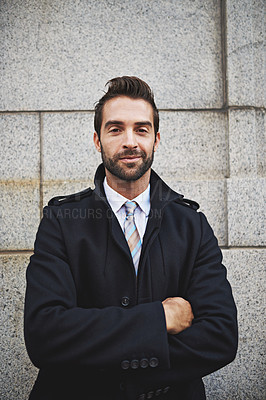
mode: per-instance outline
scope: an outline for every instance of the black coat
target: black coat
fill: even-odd
[[[83,399],[104,400],[161,398],[166,400],[205,399],[202,377],[222,367],[234,359],[237,345],[236,309],[216,239],[204,215],[196,210],[196,203],[184,200],[181,195],[174,192],[152,171],[151,180],[151,209],[144,237],[137,278],[126,240],[119,224],[106,200],[102,185],[105,170],[101,164],[96,173],[95,188],[64,198],[54,198],[44,210],[44,215],[37,234],[34,252],[27,271],[27,285],[25,307],[25,341],[31,361],[41,370],[30,397],[33,400],[79,400]],[[176,335],[167,335],[162,302],[166,297],[182,296],[191,303],[195,318],[191,327]]]

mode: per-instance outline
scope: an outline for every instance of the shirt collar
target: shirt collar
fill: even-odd
[[[108,185],[106,177],[104,179],[103,185],[106,197],[112,209],[116,214],[126,201],[130,201],[128,199],[117,192]],[[132,199],[132,201],[136,201],[144,213],[148,216],[150,211],[150,184],[149,184],[146,190],[136,197],[137,198]]]

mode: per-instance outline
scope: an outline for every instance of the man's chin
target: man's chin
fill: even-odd
[[[108,170],[111,174],[124,181],[135,181],[139,179],[143,176],[146,171],[142,171],[144,169],[136,165],[135,161],[134,163],[127,163],[127,164],[120,167],[117,164],[115,168],[110,168],[106,166]]]
[[[142,175],[137,169],[132,166],[133,167],[128,166],[126,170],[124,169],[117,171],[117,172],[116,176],[122,180],[127,181],[135,181],[139,179]]]
[[[128,163],[123,163],[120,168],[124,170],[125,171],[129,170],[133,170],[134,168],[135,172],[139,167],[137,166],[137,162],[126,162]]]

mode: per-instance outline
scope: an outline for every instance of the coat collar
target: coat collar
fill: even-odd
[[[171,202],[176,201],[181,202],[183,197],[184,196],[175,192],[151,169],[150,188],[151,207],[148,221],[145,233],[143,238],[143,242],[140,263],[146,258],[148,250],[155,237],[157,236],[160,227],[165,206]],[[103,182],[105,175],[105,170],[103,164],[100,164],[96,171],[94,182],[95,184],[95,194],[109,207],[105,194],[103,186]],[[112,217],[110,220],[112,234],[118,245],[129,255],[128,247],[121,229],[118,222],[114,216],[113,212],[111,212]]]
[[[151,205],[151,209],[156,210],[161,210],[170,202],[177,200],[181,200],[184,196],[178,193],[177,193],[170,188],[157,174],[154,170],[151,170],[150,184],[151,186],[150,193]],[[105,175],[105,170],[103,164],[100,164],[97,169],[95,175],[94,181],[95,187],[95,193],[107,204],[107,200],[104,192],[103,183]],[[154,213],[155,216],[159,216],[161,213]]]
[[[159,232],[160,227],[165,206],[173,201],[187,205],[186,203],[186,199],[183,200],[183,195],[176,193],[151,169],[150,187],[151,186],[150,190],[151,208],[147,225],[143,240],[142,249],[139,264],[140,267],[145,261],[147,257],[149,249]],[[112,217],[109,219],[112,235],[117,244],[127,255],[131,261],[132,271],[135,277],[135,271],[129,249],[126,240],[119,224],[113,212],[111,212]],[[105,203],[106,207],[110,207],[106,198],[103,186],[103,182],[105,175],[105,170],[103,164],[100,164],[96,171],[94,182],[95,184],[95,194]]]

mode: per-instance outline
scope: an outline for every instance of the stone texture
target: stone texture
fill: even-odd
[[[182,194],[186,197],[199,203],[200,207],[198,211],[202,211],[206,216],[218,240],[220,246],[227,246],[227,227],[226,204],[226,181],[179,181],[169,185],[177,192]]]
[[[254,343],[261,340],[264,331],[265,309],[265,290],[264,290],[266,258],[266,249],[223,249],[224,264],[226,265],[228,272],[228,278],[231,284],[233,292],[238,309],[239,333],[239,338],[242,340],[249,338],[255,341]]]
[[[100,155],[95,149],[93,141],[93,131],[94,133],[93,120],[94,116],[93,113],[56,113],[52,114],[43,114],[43,177],[44,181],[83,181],[93,179],[96,168],[101,161]]]
[[[265,106],[265,42],[264,38],[265,32],[264,24],[265,8],[265,2],[262,0],[241,0],[243,1],[227,0],[227,26],[228,78],[229,105],[242,105]]]
[[[37,373],[37,371],[30,361],[27,354],[24,342],[23,327],[23,314],[25,290],[25,273],[26,267],[29,261],[30,254],[21,254],[3,255],[0,255],[0,267],[2,279],[1,282],[1,319],[0,324],[1,346],[1,353],[2,359],[0,365],[0,398],[3,400],[22,400],[27,399]]]
[[[32,249],[40,218],[39,203],[39,182],[34,181],[30,183],[0,183],[0,219],[1,229],[0,250]]]
[[[266,395],[264,374],[265,368],[265,347],[264,343],[265,331],[265,296],[264,292],[266,253],[266,249],[235,249],[233,250],[223,250],[224,262],[228,269],[228,278],[231,283],[238,311],[239,331],[239,346],[237,356],[233,363],[205,378],[207,397],[208,400],[264,400]]]
[[[0,166],[0,180],[39,179],[40,168],[39,163],[40,158],[39,131],[39,119],[38,114],[0,114],[0,128],[1,136],[0,157],[1,161]]]
[[[183,180],[198,180],[218,179],[227,176],[228,172],[227,141],[227,119],[225,113],[213,112],[168,112],[160,112],[160,125],[161,141],[155,157],[154,167],[159,172],[163,179],[170,181]]]
[[[229,139],[230,161],[230,176],[245,177],[265,176],[266,169],[265,160],[266,147],[265,134],[265,114],[263,111],[247,110],[230,110],[229,115]]]
[[[228,179],[228,218],[229,246],[263,246],[266,242],[265,219],[265,196],[266,178],[261,178],[251,179]]]
[[[3,82],[0,110],[84,110],[91,109],[100,96],[107,80],[113,77],[123,75],[136,75],[147,81],[154,88],[159,108],[189,108],[220,107],[223,102],[222,87],[220,2],[211,0],[178,1],[173,0],[163,1],[136,0],[98,1],[90,0],[45,2],[37,0],[14,1],[3,0],[0,9],[2,32],[2,38],[0,51]]]
[[[240,340],[237,357],[235,361],[227,366],[208,376],[204,380],[207,400],[265,400],[265,388],[264,375],[265,365],[264,361],[265,351],[265,347],[261,340],[254,340],[252,344],[251,341]]]

